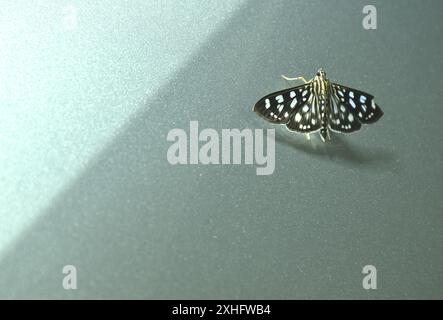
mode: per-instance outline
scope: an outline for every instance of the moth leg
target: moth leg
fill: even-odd
[[[328,128],[326,132],[326,137],[325,137],[327,141],[331,141],[330,131]]]
[[[310,133],[306,133],[305,135],[306,135],[307,140],[310,140]]]
[[[298,80],[302,80],[304,83],[308,83],[310,81],[308,81],[303,77],[302,76],[293,78],[288,77],[284,75],[281,75],[283,79],[290,81]]]

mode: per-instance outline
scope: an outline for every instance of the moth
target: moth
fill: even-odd
[[[323,141],[330,140],[330,131],[342,133],[350,133],[359,130],[362,124],[374,123],[384,114],[374,101],[374,97],[367,93],[329,81],[324,70],[319,68],[314,78],[308,81],[301,77],[294,78],[282,77],[287,80],[302,80],[305,84],[269,94],[259,100],[252,110],[271,123],[286,125],[288,130],[307,134],[308,140],[310,133],[319,132]]]

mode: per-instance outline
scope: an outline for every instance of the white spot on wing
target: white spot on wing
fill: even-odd
[[[349,96],[352,98],[354,98],[354,92],[352,91],[350,91]]]
[[[290,106],[290,108],[294,108],[295,107],[297,103],[297,99],[295,98],[291,101]]]
[[[295,116],[295,121],[298,122],[302,119],[302,117],[298,112]]]
[[[291,91],[290,94],[290,98],[294,98],[295,96],[295,91]]]
[[[350,113],[349,112],[348,119],[351,123],[352,122],[354,121],[354,118],[352,114]]]
[[[349,102],[354,109],[356,108],[356,105],[353,99],[351,99],[353,98],[349,99]]]
[[[360,95],[360,101],[362,104],[366,102],[366,97],[362,95],[361,97]]]
[[[338,114],[338,109],[337,105],[335,101],[333,101],[333,109],[335,114]]]
[[[266,99],[265,102],[265,108],[268,109],[269,109],[270,105],[270,103],[269,99]]]
[[[285,102],[284,101],[284,99],[282,95],[279,95],[275,97],[276,101],[279,103]]]

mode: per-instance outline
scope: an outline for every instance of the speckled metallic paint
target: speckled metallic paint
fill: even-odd
[[[443,298],[443,232],[442,109],[441,97],[442,79],[441,1],[371,1],[378,9],[378,30],[362,29],[362,8],[368,1],[217,1],[206,5],[199,1],[180,4],[175,1],[114,1],[106,6],[70,1],[79,11],[77,29],[64,31],[57,20],[65,3],[53,1],[25,2],[3,1],[0,10],[0,194],[0,298],[358,298]],[[172,166],[166,161],[167,133],[171,128],[187,128],[191,119],[208,128],[253,128],[274,127],[255,116],[250,107],[265,93],[276,91],[285,84],[279,74],[309,75],[321,65],[340,83],[373,92],[386,114],[377,125],[362,129],[357,136],[334,135],[333,143],[294,137],[289,131],[276,129],[276,168],[272,176],[256,176],[242,166]],[[367,291],[362,288],[362,267],[370,263],[378,267],[378,290]],[[74,264],[78,270],[78,289],[72,292],[62,289],[62,266]]]

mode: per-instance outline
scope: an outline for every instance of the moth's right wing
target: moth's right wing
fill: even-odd
[[[288,124],[299,110],[308,103],[309,99],[313,96],[312,81],[303,85],[287,89],[272,93],[260,99],[254,106],[253,111],[268,121],[273,123],[282,124]]]
[[[376,122],[379,118],[383,116],[383,113],[379,106],[375,103],[374,98],[371,94],[335,83],[331,83],[331,93],[332,99],[339,108],[343,107],[348,110],[347,112],[351,113],[358,118],[361,123],[371,123]]]
[[[333,131],[343,133],[350,133],[359,130],[361,127],[361,123],[354,108],[350,103],[343,99],[341,99],[341,95],[337,93],[334,89],[330,97],[330,101],[329,122],[328,120],[329,128]]]

